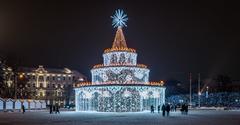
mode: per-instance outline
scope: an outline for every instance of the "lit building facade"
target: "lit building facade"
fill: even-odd
[[[137,112],[147,110],[149,110],[151,105],[155,107],[160,106],[165,103],[165,87],[163,87],[163,81],[157,82],[149,82],[149,70],[146,65],[140,64],[137,63],[137,54],[135,49],[129,48],[127,46],[124,35],[122,29],[123,24],[117,24],[118,26],[115,37],[113,43],[112,48],[106,49],[103,54],[103,64],[99,64],[94,66],[91,71],[92,75],[92,82],[83,82],[76,84],[75,89],[75,97],[76,111],[88,111],[111,112]],[[116,13],[122,14],[119,9]]]
[[[20,84],[22,79],[25,84],[24,85],[25,90],[27,90],[28,98],[45,100],[47,104],[60,104],[61,106],[66,105],[70,105],[68,104],[74,103],[74,95],[73,84],[82,81],[86,81],[86,77],[78,72],[67,68],[61,69],[57,69],[45,68],[42,66],[37,67],[39,68],[19,68],[18,84],[19,82]]]
[[[0,58],[0,97],[3,98],[7,98],[14,97],[14,82],[15,82],[13,69],[5,64],[5,61]]]

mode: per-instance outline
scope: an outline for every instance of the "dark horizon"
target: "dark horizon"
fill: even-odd
[[[150,81],[156,81],[173,77],[174,78],[187,80],[188,72],[194,73],[197,78],[197,73],[201,73],[203,77],[212,77],[218,74],[227,74],[234,80],[239,80],[240,76],[238,72],[240,62],[239,55],[239,16],[238,4],[221,1],[212,1],[196,3],[182,2],[175,3],[153,2],[112,2],[108,1],[91,3],[50,1],[33,2],[28,1],[6,2],[0,1],[0,54],[6,57],[9,64],[30,67],[36,67],[39,65],[50,68],[67,67],[71,69],[77,70],[88,77],[90,81],[90,70],[94,64],[102,63],[102,54],[105,48],[111,48],[116,29],[111,26],[111,17],[116,9],[121,8],[127,13],[129,20],[127,23],[128,27],[123,28],[128,47],[136,49],[138,54],[138,63],[146,64],[150,70]]]

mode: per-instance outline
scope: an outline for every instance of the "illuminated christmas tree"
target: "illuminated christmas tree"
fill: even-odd
[[[135,49],[128,48],[126,42],[123,32],[122,27],[126,26],[127,16],[123,11],[118,9],[114,12],[116,13],[110,17],[114,19],[112,24],[114,28],[117,27],[117,29],[113,43],[112,48],[106,49],[103,55],[103,64],[95,65],[91,71],[92,75],[92,82],[88,82],[82,83],[77,84],[75,89],[76,111],[89,111],[112,112],[136,112],[150,109],[151,104],[156,107],[165,103],[165,87],[163,87],[163,81],[159,82],[149,82],[149,70],[146,65],[141,64],[137,64],[137,54]]]

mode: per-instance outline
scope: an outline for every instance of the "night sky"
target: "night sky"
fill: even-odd
[[[112,0],[101,2],[93,2],[86,3],[78,1],[71,2],[67,0],[65,2],[55,1],[47,1],[41,0],[37,2],[29,1],[20,0],[12,2],[0,2],[0,54],[6,57],[9,64],[14,64],[20,66],[36,67],[40,64],[50,68],[67,67],[77,70],[90,78],[90,70],[94,64],[102,63],[102,54],[105,48],[111,48],[116,29],[111,26],[111,20],[110,16],[113,15],[115,10],[119,8],[124,10],[128,15],[129,19],[127,23],[128,27],[123,29],[127,41],[128,47],[136,49],[138,54],[138,63],[146,64],[150,69],[150,79],[156,81],[161,79],[176,78],[187,79],[187,74],[190,72],[196,73],[200,72],[204,77],[210,77],[217,74],[226,74],[232,77],[232,79],[239,79],[240,61],[239,52],[240,45],[239,30],[240,16],[238,3],[233,3],[221,1],[201,1],[201,3],[185,2],[177,2],[169,1],[169,3],[148,1],[144,2],[136,1],[127,2],[123,0],[118,1]]]

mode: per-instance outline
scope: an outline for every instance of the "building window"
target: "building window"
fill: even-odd
[[[35,83],[33,83],[33,87],[35,87]]]
[[[39,76],[39,80],[43,80],[43,76]]]
[[[40,83],[40,87],[43,87],[43,83]]]
[[[75,76],[73,76],[72,80],[75,80]]]
[[[28,85],[29,88],[30,86],[30,84],[26,84]]]
[[[62,87],[60,86],[62,85],[58,84],[58,88]]]
[[[49,80],[49,76],[47,76],[47,80]]]
[[[47,86],[48,89],[50,87],[50,83],[48,83]]]
[[[52,84],[52,88],[55,88],[55,84]]]
[[[57,80],[60,81],[61,79],[62,78],[58,77]]]
[[[53,76],[52,79],[55,80],[55,76]]]
[[[63,77],[64,82],[65,81],[65,77]]]
[[[32,96],[36,96],[36,92],[34,92],[33,91]]]
[[[40,96],[43,96],[43,92],[40,92]]]
[[[58,96],[62,96],[60,91],[59,93],[58,91]]]

